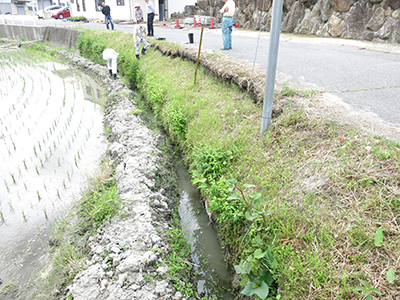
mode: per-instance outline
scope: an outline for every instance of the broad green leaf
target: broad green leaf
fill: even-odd
[[[372,291],[379,295],[383,295],[381,291],[380,293],[380,290],[376,288],[371,288]]]
[[[366,297],[366,300],[373,300],[373,297],[369,295]]]
[[[204,183],[205,183],[207,179],[205,178],[196,178],[195,180],[194,178],[193,184],[195,184],[199,182]]]
[[[258,295],[261,299],[265,299],[268,296],[269,292],[269,287],[265,282],[261,282],[261,283],[258,287],[254,289],[254,293]]]
[[[261,235],[257,235],[254,239],[253,237],[253,243],[257,244],[259,247],[262,247],[264,243],[263,242],[260,236]]]
[[[358,292],[363,291],[363,287],[359,286],[357,286],[352,289],[352,290],[356,292]]]
[[[256,205],[259,203],[262,198],[262,197],[261,193],[253,193],[249,195],[249,197],[252,201],[253,204]]]
[[[274,280],[273,276],[272,275],[269,271],[262,271],[260,275],[260,280],[265,282],[268,286],[271,286]]]
[[[203,184],[198,187],[200,188],[206,188],[207,186],[207,184]]]
[[[383,231],[382,227],[380,227],[376,230],[375,237],[375,244],[377,247],[381,247],[383,243]]]
[[[389,283],[394,284],[395,280],[395,270],[392,268],[390,268],[387,273],[386,276],[387,279]]]
[[[250,296],[254,294],[255,293],[254,290],[253,285],[254,287],[255,282],[253,280],[249,280],[246,286],[241,292],[243,294],[247,296]]]
[[[240,198],[237,194],[233,194],[231,195],[226,199],[229,200],[233,200],[240,199]]]
[[[243,187],[246,188],[250,188],[255,187],[255,185],[249,184],[243,184]]]
[[[257,249],[254,253],[254,258],[259,259],[264,257],[265,255],[265,254],[261,249]]]
[[[230,185],[235,186],[237,184],[237,180],[235,179],[230,179],[228,180],[227,180],[229,184],[232,184]]]
[[[364,280],[360,279],[358,280],[366,287],[372,287],[372,285],[368,282]]]
[[[234,268],[236,273],[239,274],[247,274],[245,269],[240,265],[235,265]]]
[[[258,214],[254,214],[250,215],[251,214],[247,211],[245,214],[246,219],[250,221],[255,220],[253,219],[257,218]]]
[[[246,271],[248,275],[249,274],[251,273],[252,265],[250,263],[246,262],[243,263],[243,267]]]

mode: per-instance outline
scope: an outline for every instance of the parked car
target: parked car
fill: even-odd
[[[38,13],[38,17],[39,19],[43,18],[51,18],[52,14],[55,12],[61,10],[59,9],[63,9],[63,7],[57,5],[54,5],[46,7],[44,9],[39,11]]]
[[[52,17],[58,19],[62,19],[70,17],[70,11],[69,7],[67,7],[65,8],[61,10],[60,10],[52,15]]]

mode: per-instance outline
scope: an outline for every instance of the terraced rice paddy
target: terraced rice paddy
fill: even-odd
[[[93,80],[67,66],[50,60],[20,48],[0,47],[0,54],[0,241],[0,277],[3,282],[17,287],[26,285],[35,269],[41,268],[41,262],[45,260],[51,224],[77,197],[88,176],[93,174],[105,149],[105,144],[102,137],[102,109],[97,103],[100,94]]]

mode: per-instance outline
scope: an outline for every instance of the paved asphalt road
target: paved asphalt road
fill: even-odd
[[[302,37],[282,34],[279,47],[277,70],[277,76],[292,85],[298,86],[309,89],[315,89],[327,91],[343,100],[354,111],[379,120],[395,127],[400,130],[400,45],[387,45],[348,40],[328,38]],[[269,33],[263,32],[258,40],[259,33],[233,29],[233,49],[228,51],[221,51],[222,42],[221,29],[211,30],[205,29],[202,47],[246,60],[253,63],[256,52],[257,41],[259,44],[255,62],[266,69],[269,44]],[[182,43],[188,42],[188,33],[193,31],[194,35],[195,46],[198,46],[200,35],[200,28],[190,28],[178,29],[159,26],[155,26],[155,36],[165,36],[167,40]],[[54,19],[35,22],[40,26],[76,26],[76,24]],[[105,29],[105,24],[85,23],[78,25],[84,28],[90,28]],[[116,24],[116,31],[132,32],[133,25],[124,25]]]

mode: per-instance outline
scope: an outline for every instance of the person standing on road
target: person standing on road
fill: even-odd
[[[115,81],[117,78],[117,59],[119,55],[114,49],[110,49],[108,48],[104,50],[102,54],[103,55],[103,59],[107,61],[107,66],[109,71],[110,77],[111,79],[112,77]]]
[[[223,13],[222,27],[222,31],[223,47],[221,50],[228,50],[232,49],[232,40],[231,33],[232,35],[233,18],[235,11],[235,2],[232,0],[223,0],[225,3],[223,7],[221,8],[220,13]]]
[[[139,22],[144,22],[143,16],[143,12],[139,4],[137,2],[135,5],[135,15],[137,24],[141,23]]]
[[[146,51],[150,46],[149,40],[148,42],[147,40],[146,29],[143,21],[141,21],[141,22],[136,25],[135,25],[133,33],[134,42],[135,42],[136,57],[139,61],[140,59],[139,55],[140,51],[140,43],[141,43],[145,44],[141,52],[144,56]]]
[[[153,22],[155,14],[155,9],[151,1],[147,0],[144,1],[147,3],[147,15],[148,17],[147,22],[148,36],[154,36]]]
[[[114,25],[111,17],[110,12],[111,11],[109,6],[104,3],[106,2],[102,2],[101,5],[103,6],[102,11],[102,12],[105,16],[105,21],[107,29],[109,30],[109,24],[107,23],[111,23],[111,30],[114,30]]]

